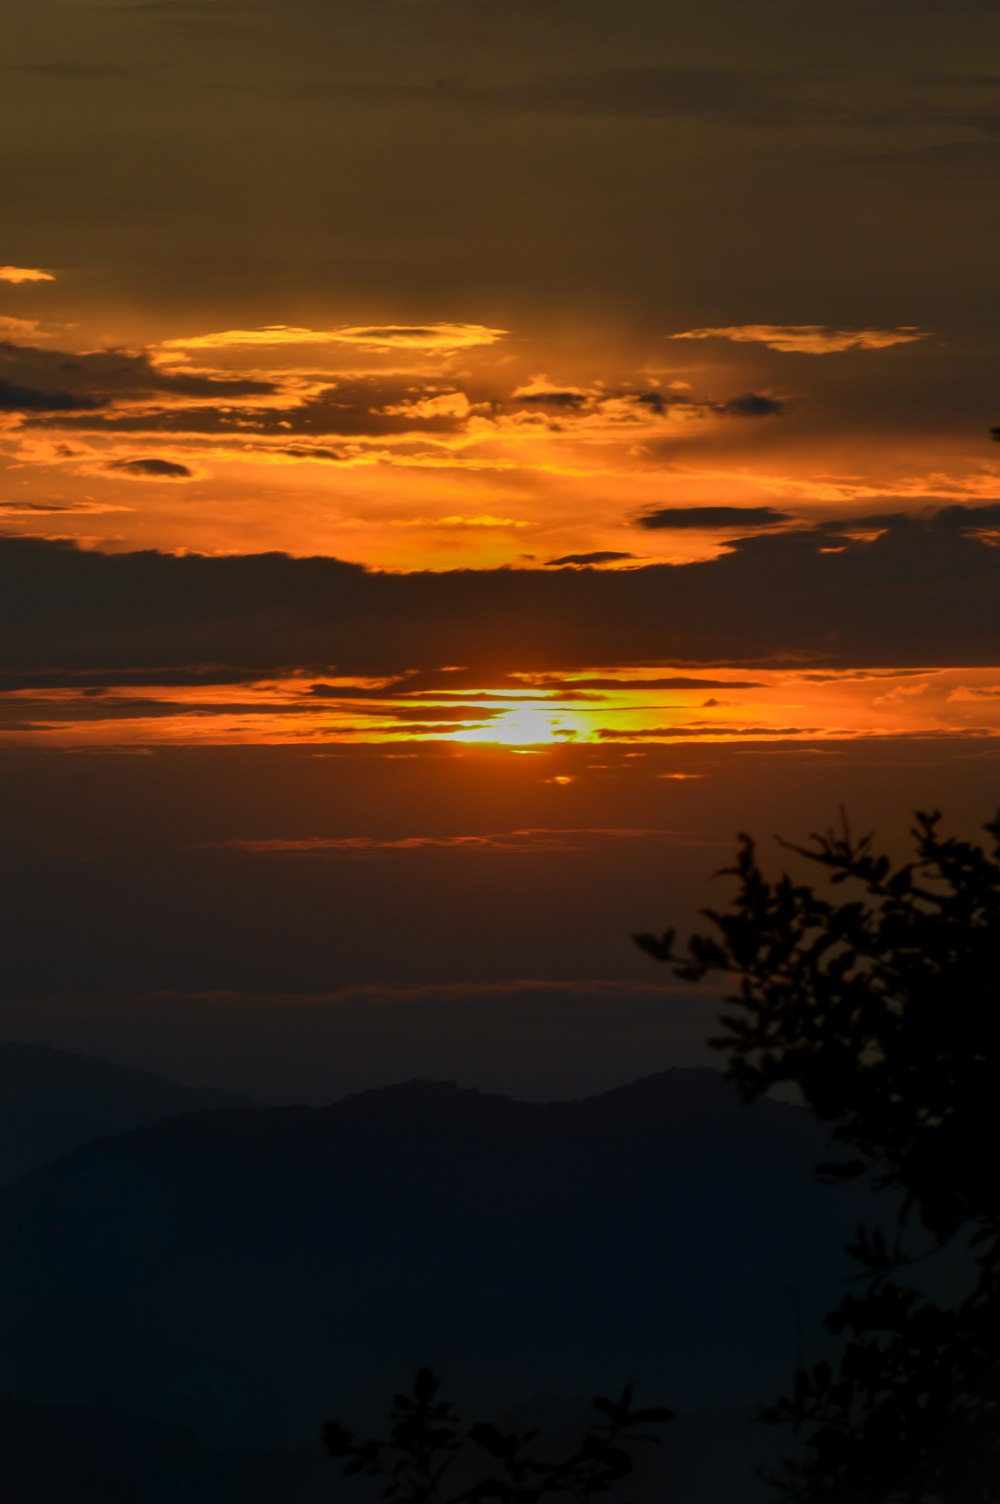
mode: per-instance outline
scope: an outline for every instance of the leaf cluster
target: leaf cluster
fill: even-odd
[[[828,1179],[849,1179],[869,1171],[877,1188],[897,1188],[937,1239],[945,1241],[971,1222],[989,1236],[1000,1232],[1000,1182],[981,1151],[1000,1131],[1000,1093],[996,1088],[1000,1045],[1000,819],[985,827],[993,841],[990,849],[939,834],[939,813],[916,815],[914,858],[898,865],[874,850],[871,835],[854,839],[845,819],[840,830],[812,836],[810,846],[782,845],[823,869],[829,880],[824,892],[785,873],[772,882],[759,869],[754,841],[741,835],[737,862],[725,872],[738,880],[738,892],[729,912],[705,911],[713,932],[693,936],[682,953],[673,933],[635,936],[640,946],[690,980],[720,971],[736,980],[720,1036],[710,1042],[728,1055],[727,1074],[748,1101],[790,1082],[851,1155],[821,1168]],[[847,883],[856,891],[841,902],[835,889]]]
[[[836,1365],[821,1363],[796,1375],[792,1393],[761,1413],[762,1421],[789,1425],[808,1440],[806,1456],[787,1460],[779,1470],[764,1474],[784,1504],[993,1504],[1000,1498],[1000,1291],[991,1277],[954,1308],[943,1308],[896,1282],[884,1282],[844,1301],[828,1319],[829,1328],[848,1337]]]
[[[689,980],[720,972],[734,981],[715,1046],[727,1054],[726,1074],[749,1102],[789,1082],[830,1130],[842,1156],[817,1168],[831,1183],[866,1176],[873,1188],[889,1192],[897,1208],[892,1232],[861,1226],[848,1249],[862,1286],[831,1311],[825,1325],[844,1340],[838,1359],[796,1374],[792,1392],[762,1413],[762,1420],[790,1425],[806,1449],[769,1477],[783,1504],[993,1504],[1000,1499],[1000,1183],[989,1147],[1000,1131],[1000,817],[984,827],[991,842],[985,847],[941,834],[939,813],[918,813],[913,831],[913,857],[899,864],[874,849],[872,836],[854,838],[847,823],[786,850],[822,869],[822,888],[783,874],[771,881],[760,869],[753,840],[743,835],[732,869],[739,888],[730,911],[705,910],[711,929],[678,948],[674,931],[634,937],[642,948]],[[963,1292],[940,1304],[902,1280],[902,1274],[949,1245],[967,1254]],[[904,1233],[917,1218],[930,1245],[917,1255],[905,1247]]]
[[[636,1408],[630,1387],[617,1399],[598,1397],[592,1402],[599,1417],[588,1425],[573,1451],[555,1458],[539,1454],[537,1430],[505,1430],[487,1421],[464,1425],[454,1405],[440,1397],[440,1381],[426,1367],[417,1373],[411,1393],[394,1395],[388,1434],[384,1439],[362,1438],[336,1421],[326,1423],[323,1433],[328,1455],[341,1463],[346,1476],[362,1475],[381,1481],[381,1497],[404,1504],[536,1504],[545,1498],[562,1496],[583,1503],[614,1488],[634,1471],[633,1448],[659,1440],[658,1432],[673,1416],[664,1408]],[[458,1481],[475,1457],[483,1457],[488,1472],[471,1482]]]

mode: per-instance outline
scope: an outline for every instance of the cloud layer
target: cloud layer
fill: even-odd
[[[669,338],[676,340],[723,339],[739,343],[757,343],[779,352],[822,355],[854,350],[880,350],[903,344],[913,343],[929,336],[915,326],[904,326],[893,329],[837,329],[817,324],[792,325],[748,324],[744,325],[693,329],[673,334]]]
[[[1000,664],[1000,550],[995,545],[999,503],[979,508],[950,507],[915,520],[902,514],[855,519],[838,527],[743,536],[715,560],[674,566],[653,565],[621,571],[587,568],[380,573],[328,558],[170,556],[153,552],[109,555],[31,539],[0,539],[0,604],[5,630],[7,668],[176,666],[224,663],[267,669],[334,665],[341,674],[382,674],[461,663],[478,670],[543,670],[653,661],[722,663],[811,662],[833,666]]]

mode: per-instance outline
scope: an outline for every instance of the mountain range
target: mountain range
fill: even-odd
[[[823,1136],[800,1109],[767,1101],[745,1109],[717,1072],[669,1071],[584,1101],[534,1104],[426,1081],[357,1094],[324,1109],[217,1106],[88,1141],[0,1191],[0,1391],[39,1405],[72,1407],[100,1402],[200,1432],[213,1447],[297,1447],[331,1414],[355,1426],[383,1422],[389,1395],[426,1362],[469,1413],[496,1414],[539,1393],[582,1398],[635,1381],[641,1398],[688,1412],[724,1410],[768,1398],[785,1383],[797,1361],[817,1355],[819,1315],[836,1299],[842,1244],[859,1217],[857,1194],[815,1188],[811,1168],[824,1151]]]
[[[35,1168],[98,1137],[148,1125],[179,1114],[231,1107],[249,1108],[253,1100],[213,1089],[190,1088],[157,1075],[96,1058],[34,1045],[0,1041],[0,1186],[8,1184]]]

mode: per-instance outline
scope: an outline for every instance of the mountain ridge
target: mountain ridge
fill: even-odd
[[[1,1041],[0,1046],[0,1188],[53,1160],[101,1137],[114,1135],[186,1112],[256,1108],[254,1099],[213,1088],[189,1087],[158,1074],[111,1062],[101,1057],[12,1041]]]
[[[186,1114],[83,1147],[0,1192],[0,1383],[32,1398],[78,1400],[102,1391],[228,1444],[297,1441],[330,1413],[384,1414],[385,1395],[428,1362],[464,1402],[488,1414],[530,1392],[606,1392],[631,1380],[664,1403],[713,1408],[765,1398],[790,1370],[792,1339],[788,1286],[797,1285],[805,1312],[825,1310],[840,1263],[831,1257],[858,1220],[848,1198],[814,1190],[812,1172],[823,1138],[808,1115],[780,1103],[743,1107],[717,1072],[656,1075],[597,1097],[544,1105],[424,1080],[360,1093],[325,1108],[291,1107]]]

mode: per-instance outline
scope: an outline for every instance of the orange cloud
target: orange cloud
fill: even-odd
[[[428,353],[449,353],[456,350],[494,344],[509,331],[468,323],[436,323],[427,325],[346,326],[331,330],[318,330],[294,326],[276,325],[247,330],[234,329],[164,341],[159,348],[165,351],[189,352],[199,350],[247,347],[273,347],[293,345],[347,345],[372,351],[400,349]]]
[[[443,323],[426,326],[359,326],[343,328],[335,332],[338,342],[360,345],[369,348],[399,348],[415,350],[451,350],[494,344],[509,332],[476,324],[458,323]]]
[[[429,397],[410,400],[386,406],[380,410],[386,415],[420,419],[444,417],[467,418],[472,408],[466,393],[459,391],[450,391]]]
[[[492,529],[526,528],[532,524],[523,520],[489,514],[470,515],[454,514],[434,519],[417,519],[417,524],[447,529],[481,528]]]
[[[50,273],[40,269],[32,268],[24,268],[7,265],[0,267],[0,281],[16,284],[53,281],[55,277]]]
[[[39,321],[22,319],[17,317],[0,315],[0,339],[9,342],[16,342],[20,340],[33,340],[43,337]]]
[[[787,325],[750,324],[735,326],[704,327],[667,336],[672,339],[698,340],[720,338],[736,342],[759,343],[780,352],[819,355],[840,352],[851,349],[882,349],[927,338],[927,333],[916,326],[899,326],[893,329],[838,330],[824,325]]]
[[[611,827],[553,828],[544,827],[518,829],[497,833],[444,836],[424,835],[390,838],[358,836],[328,837],[234,839],[204,843],[202,849],[227,848],[255,855],[330,852],[365,853],[414,850],[430,848],[461,851],[480,850],[532,853],[540,851],[580,851],[607,843],[628,840],[651,840],[675,845],[716,847],[724,844],[721,840],[660,828],[617,828]],[[552,782],[569,783],[573,778],[563,777]]]

